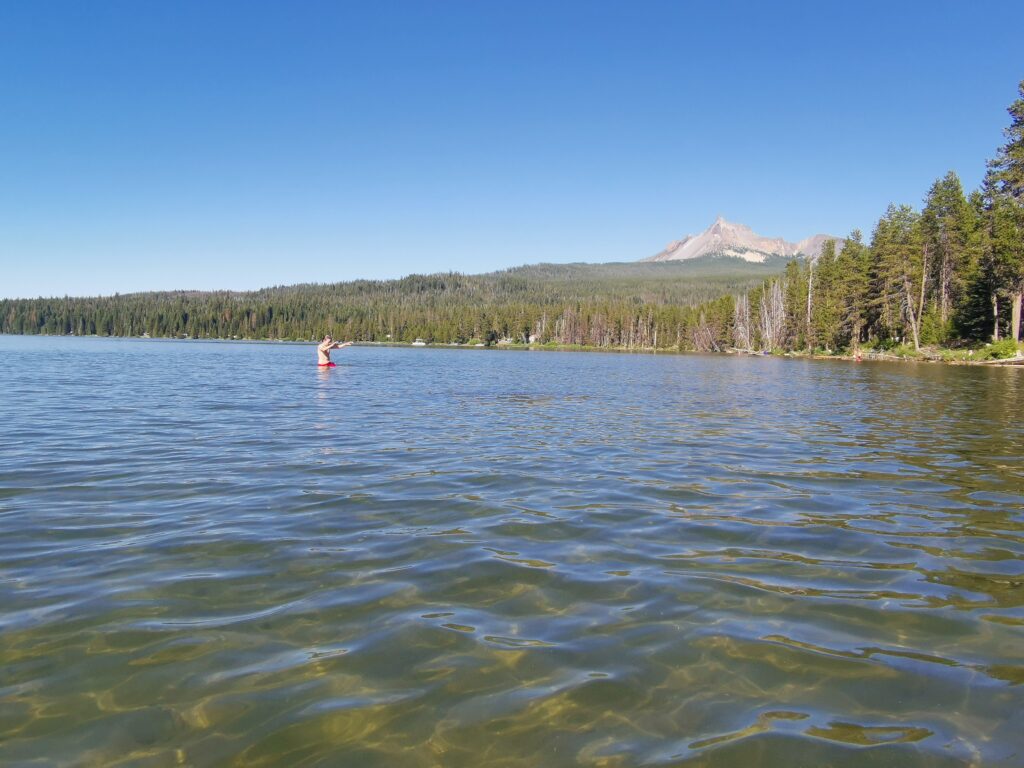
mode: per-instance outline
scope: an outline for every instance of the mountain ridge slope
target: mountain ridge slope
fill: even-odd
[[[748,226],[728,221],[720,216],[704,232],[671,242],[661,252],[640,261],[649,262],[682,261],[708,256],[728,256],[742,259],[749,262],[762,263],[772,257],[791,258],[801,256],[816,260],[827,241],[834,240],[838,252],[845,243],[845,239],[823,234],[816,234],[794,243],[779,237],[768,237],[757,234]]]

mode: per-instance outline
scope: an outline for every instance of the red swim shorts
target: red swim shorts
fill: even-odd
[[[318,363],[318,367],[336,367],[336,364],[333,362],[330,362],[326,363]]]

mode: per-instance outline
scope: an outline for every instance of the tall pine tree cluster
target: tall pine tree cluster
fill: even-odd
[[[790,264],[785,275],[735,299],[736,316],[772,318],[757,308],[771,302],[772,291],[782,292],[785,323],[781,335],[771,322],[734,323],[729,336],[714,340],[716,345],[731,344],[742,349],[832,351],[911,344],[918,352],[925,345],[946,346],[1009,339],[1015,344],[1021,340],[1021,307],[1024,296],[1024,82],[1020,83],[1019,97],[1008,109],[1012,122],[1005,132],[1007,141],[989,164],[981,188],[966,196],[957,174],[950,172],[930,186],[921,211],[906,205],[890,205],[876,225],[869,244],[855,230],[841,249],[828,242],[817,261]]]

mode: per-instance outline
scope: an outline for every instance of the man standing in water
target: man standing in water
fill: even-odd
[[[331,335],[327,334],[318,346],[317,350],[318,356],[318,367],[337,367],[330,359],[330,351],[334,349],[340,349],[351,345],[352,342],[337,343],[332,339]]]

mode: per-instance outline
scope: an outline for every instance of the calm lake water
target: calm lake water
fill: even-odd
[[[317,370],[312,346],[262,344],[0,337],[0,763],[5,765],[258,766],[1021,766],[1024,760],[1024,370],[717,357],[361,348],[336,353],[337,369]]]

